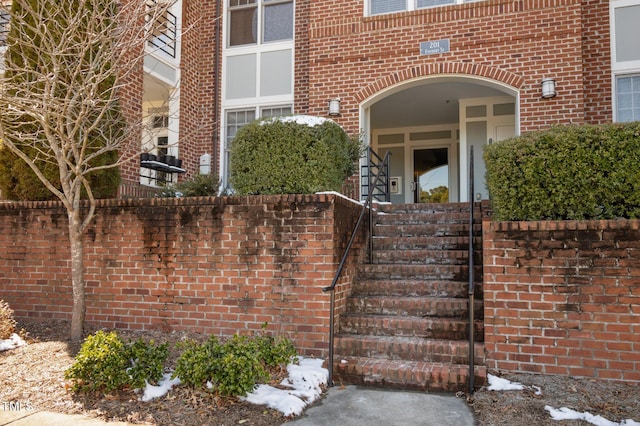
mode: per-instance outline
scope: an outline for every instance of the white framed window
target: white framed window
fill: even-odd
[[[293,0],[228,0],[228,47],[260,44],[293,39],[294,25],[294,5]]]
[[[640,45],[637,41],[640,37],[640,28],[637,24],[640,20],[640,0],[610,0],[611,45],[613,96],[614,110],[614,121],[623,122],[640,120]]]
[[[478,0],[367,0],[365,15],[371,16],[398,12],[409,11],[441,6],[474,2],[480,1]]]

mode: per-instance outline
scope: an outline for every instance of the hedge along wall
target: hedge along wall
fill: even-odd
[[[488,369],[494,369],[631,381],[640,381],[640,220],[595,221],[497,222],[483,222],[485,335],[485,349]]]
[[[85,265],[87,288],[87,323],[101,327],[123,329],[191,330],[223,336],[259,330],[264,322],[269,324],[268,329],[292,338],[301,354],[322,356],[328,352],[330,294],[321,290],[331,283],[361,206],[336,194],[129,200],[100,200],[96,218],[85,237]],[[8,302],[18,317],[70,319],[72,302],[66,213],[58,202],[0,204],[0,298]],[[342,306],[355,270],[355,259],[351,259],[338,288],[337,305]],[[361,237],[356,243],[356,248],[363,243]]]

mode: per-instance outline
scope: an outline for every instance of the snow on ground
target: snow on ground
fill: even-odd
[[[619,423],[610,421],[598,415],[594,415],[588,412],[581,413],[565,407],[557,409],[547,405],[544,409],[549,412],[553,420],[584,420],[596,426],[640,426],[640,423],[630,419],[624,420]]]
[[[545,409],[550,415],[553,420],[583,420],[597,426],[640,426],[640,423],[630,419],[624,420],[619,423],[610,421],[598,415],[594,415],[588,412],[581,413],[565,407],[557,409],[547,405]],[[494,391],[523,390],[527,388],[536,390],[536,394],[541,394],[541,389],[536,386],[527,386],[488,374],[488,379],[489,385],[486,389]]]
[[[171,379],[171,373],[166,373],[156,386],[147,383],[142,397],[140,397],[140,401],[147,402],[153,399],[164,396],[167,393],[176,385],[180,384],[180,378]]]
[[[280,389],[267,385],[260,385],[243,399],[249,402],[260,405],[266,405],[270,408],[281,411],[285,416],[297,415],[301,414],[305,407],[317,399],[322,394],[322,386],[327,384],[328,380],[328,370],[322,367],[323,359],[299,358],[299,364],[289,364],[287,368],[289,376],[281,382],[281,386],[286,387],[286,390]]]
[[[5,351],[12,349],[14,349],[21,346],[26,345],[26,343],[21,337],[14,333],[9,337],[11,338],[8,339],[0,340],[0,352]]]
[[[509,380],[501,378],[488,374],[488,379],[489,385],[486,389],[493,391],[497,391],[520,390],[529,389],[533,391],[537,395],[541,395],[541,389],[537,386],[526,386],[521,384],[517,382],[510,382]]]
[[[266,405],[270,408],[281,411],[285,416],[297,415],[301,414],[305,407],[317,399],[322,393],[322,387],[328,383],[328,369],[321,367],[324,360],[298,357],[298,364],[291,364],[287,365],[288,377],[281,382],[281,386],[288,389],[280,389],[264,384],[257,386],[255,390],[242,399],[258,405]],[[171,374],[167,373],[157,386],[147,384],[140,400],[146,402],[164,395],[170,391],[172,387],[180,383],[179,378],[171,380]]]

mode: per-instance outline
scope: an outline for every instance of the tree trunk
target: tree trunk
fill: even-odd
[[[73,299],[73,304],[71,326],[71,341],[80,341],[83,336],[83,329],[85,317],[85,290],[84,273],[83,250],[83,242],[81,228],[80,208],[68,212],[69,222],[69,233],[71,257],[71,268]]]

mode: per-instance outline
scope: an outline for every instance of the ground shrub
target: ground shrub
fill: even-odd
[[[492,144],[485,148],[486,178],[496,220],[565,220],[631,218],[640,218],[640,126],[640,122],[603,125],[557,126],[545,131],[534,132]]]
[[[296,352],[292,342],[285,338],[276,338],[263,333],[255,336],[247,336],[235,335],[223,343],[213,335],[205,342],[199,345],[192,341],[185,343],[183,352],[178,360],[173,376],[179,377],[182,383],[194,387],[199,387],[208,383],[213,391],[218,392],[223,395],[244,396],[255,388],[256,384],[270,379],[269,370],[274,367],[283,366],[295,358]]]
[[[339,125],[332,121],[308,117],[281,117],[252,122],[240,129],[231,143],[230,170],[230,180],[234,190],[240,195],[255,194],[283,194],[312,193],[331,190],[339,191],[346,177],[352,175],[356,169],[356,164],[361,152],[361,145],[358,139],[349,137]]]
[[[9,339],[15,330],[16,322],[13,317],[14,312],[4,300],[0,300],[0,340]]]
[[[211,174],[207,175],[197,174],[192,178],[167,187],[159,195],[162,197],[187,197],[210,196],[217,195],[219,182],[215,176]]]
[[[161,378],[168,351],[168,344],[155,345],[153,341],[147,343],[141,339],[126,345],[115,332],[98,331],[93,335],[88,336],[85,340],[71,367],[65,371],[65,379],[71,380],[73,390],[77,392],[108,392],[130,388],[143,388],[147,382],[155,383]]]

